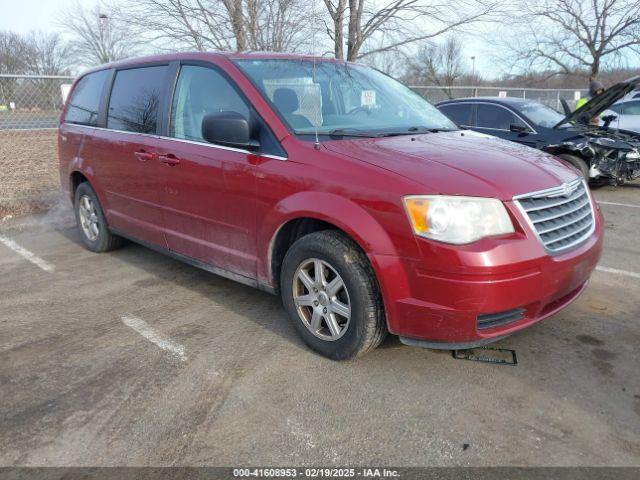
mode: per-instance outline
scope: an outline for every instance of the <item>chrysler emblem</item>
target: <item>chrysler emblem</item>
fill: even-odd
[[[563,186],[563,190],[564,196],[568,196],[572,194],[574,190],[578,187],[577,186],[573,186],[567,183],[566,182]]]
[[[572,185],[568,183],[564,183],[555,190],[554,193],[549,195],[551,197],[558,197],[562,196],[567,197],[569,196],[578,188],[579,184]]]

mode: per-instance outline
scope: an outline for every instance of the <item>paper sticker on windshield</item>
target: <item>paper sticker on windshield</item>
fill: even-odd
[[[376,105],[376,92],[373,90],[363,90],[361,93],[361,106],[372,106]]]

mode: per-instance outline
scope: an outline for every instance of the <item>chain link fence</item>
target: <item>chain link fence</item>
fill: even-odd
[[[0,75],[0,219],[48,208],[59,199],[59,186],[56,129],[63,105],[74,77],[51,76]],[[412,86],[412,88],[434,104],[449,98],[488,96],[505,96],[526,98],[544,103],[558,110],[562,110],[560,99],[564,99],[573,107],[577,92],[584,96],[585,91],[564,89],[559,90],[520,88],[458,86],[448,88],[433,86]]]
[[[491,87],[481,86],[477,87],[471,86],[454,86],[450,87],[430,86],[411,86],[411,88],[429,101],[434,104],[450,99],[473,97],[514,97],[527,99],[542,103],[562,112],[562,105],[561,100],[564,99],[572,109],[575,107],[575,103],[577,99],[585,96],[588,92],[587,90],[573,89],[546,89]]]
[[[47,76],[0,75],[0,218],[46,209],[59,199],[59,179],[57,171],[58,164],[56,138],[56,129],[66,95],[74,77]]]

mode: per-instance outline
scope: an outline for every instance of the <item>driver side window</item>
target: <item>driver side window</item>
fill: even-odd
[[[250,115],[249,107],[225,77],[212,68],[186,65],[181,67],[172,104],[169,136],[176,138],[201,142],[206,142],[202,135],[202,121],[205,114],[230,111],[239,113],[249,121]]]
[[[519,118],[504,107],[486,104],[477,104],[477,127],[504,130],[510,130],[510,126],[513,125],[526,126]]]

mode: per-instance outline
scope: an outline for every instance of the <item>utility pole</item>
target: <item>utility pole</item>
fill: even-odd
[[[106,41],[109,36],[109,18],[107,14],[98,12],[99,26],[99,33],[100,45],[102,46],[106,45]],[[101,59],[101,63],[107,63],[111,60],[108,55],[105,48],[101,47],[100,50],[102,50],[100,53]]]
[[[476,56],[471,56],[470,58],[472,61],[472,81],[476,82],[475,81],[475,64]]]

